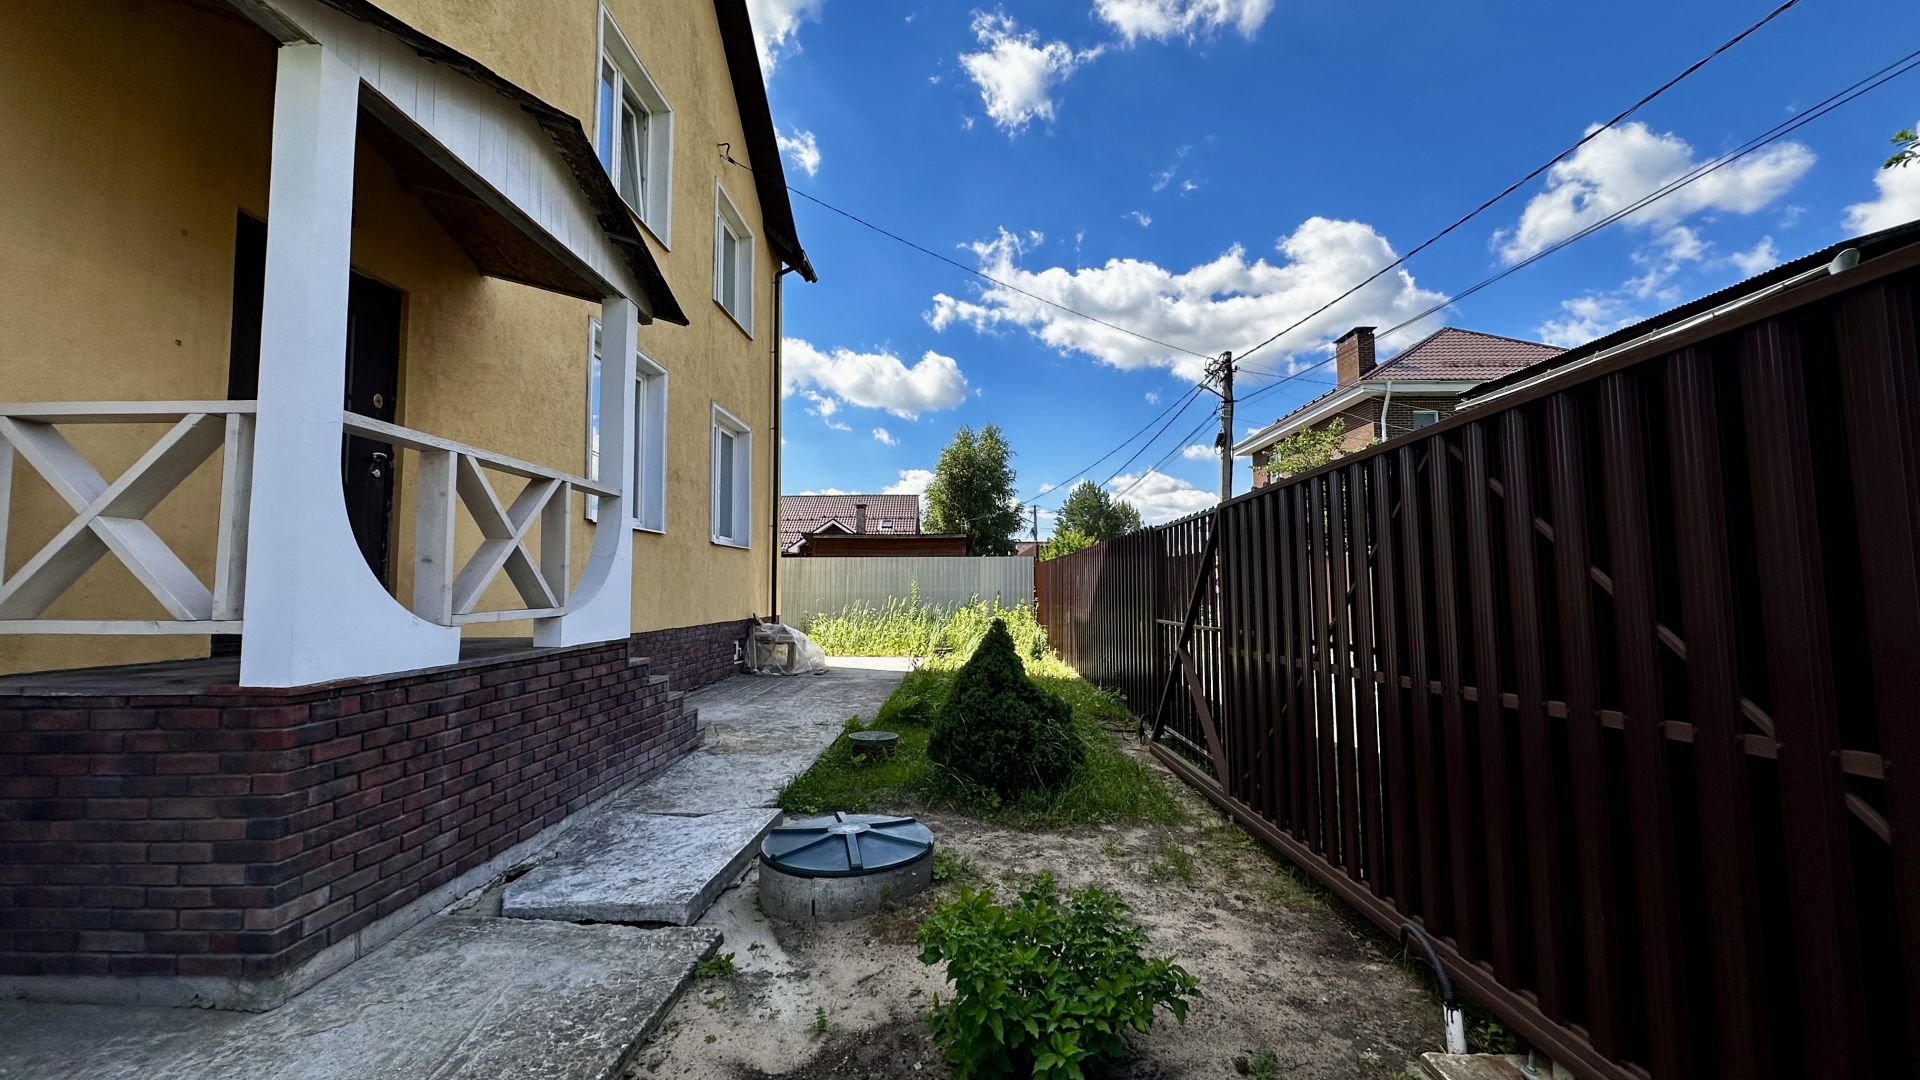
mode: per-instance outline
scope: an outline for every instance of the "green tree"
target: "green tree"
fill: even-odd
[[[925,513],[924,528],[932,533],[965,534],[971,539],[972,553],[981,556],[1014,554],[1025,511],[1014,492],[1014,475],[1010,462],[1012,452],[997,425],[989,423],[976,435],[970,427],[962,426],[937,461],[934,479],[924,494]]]
[[[1069,528],[1057,526],[1053,537],[1043,543],[1039,550],[1039,559],[1043,561],[1058,558],[1094,546],[1098,541],[1088,534]]]
[[[1920,135],[1912,128],[1899,130],[1889,141],[1897,147],[1897,151],[1884,162],[1883,168],[1889,169],[1906,166],[1920,160]]]
[[[1065,530],[1083,534],[1098,543],[1139,530],[1142,526],[1140,514],[1134,507],[1118,500],[1090,481],[1083,480],[1071,490],[1060,511],[1055,530]]]
[[[1340,417],[1322,429],[1304,428],[1275,444],[1268,460],[1260,469],[1271,477],[1286,477],[1317,468],[1340,456],[1343,452],[1343,441],[1346,431],[1346,420]]]

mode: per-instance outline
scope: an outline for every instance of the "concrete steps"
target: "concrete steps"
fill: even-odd
[[[761,840],[782,816],[777,809],[737,808],[696,815],[650,813],[632,806],[625,796],[573,830],[544,862],[505,887],[500,914],[510,919],[688,926],[697,921],[720,893],[746,873]]]
[[[691,982],[696,963],[717,949],[719,931],[696,928],[655,929],[456,917],[430,920],[270,1014],[148,1007],[0,1005],[0,1075],[11,1077],[87,1077],[93,1080],[397,1080],[417,1077],[534,1080],[613,1080]]]

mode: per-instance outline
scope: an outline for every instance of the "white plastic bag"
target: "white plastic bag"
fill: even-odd
[[[752,627],[747,644],[747,670],[754,673],[784,675],[823,674],[828,670],[827,659],[823,649],[802,632],[783,624],[763,624]]]

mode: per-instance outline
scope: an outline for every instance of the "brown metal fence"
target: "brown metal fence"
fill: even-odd
[[[1057,648],[1092,680],[1121,688],[1136,713],[1165,721],[1161,758],[1383,927],[1414,921],[1436,940],[1451,975],[1549,1054],[1589,1077],[1891,1077],[1920,1071],[1920,521],[1920,262],[1908,247],[1612,357],[1195,517],[1041,565],[1042,611]],[[1192,682],[1171,667],[1184,616],[1196,599]],[[1217,727],[1218,755],[1209,750],[1202,710]]]

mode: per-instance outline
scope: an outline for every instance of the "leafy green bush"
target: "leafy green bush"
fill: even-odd
[[[1031,605],[1008,606],[976,598],[965,604],[947,607],[920,600],[916,585],[906,597],[894,597],[878,607],[860,602],[832,614],[816,615],[801,628],[831,656],[932,656],[949,653],[964,656],[971,653],[994,619],[1005,620],[1023,658],[1040,658],[1049,652],[1046,634]]]
[[[1004,622],[996,619],[958,674],[938,716],[928,748],[930,761],[1006,799],[1028,791],[1057,789],[1065,784],[1086,755],[1068,703],[1029,679]]]
[[[1008,907],[995,903],[990,892],[963,889],[957,899],[938,908],[917,930],[923,964],[944,963],[955,995],[947,1002],[936,997],[929,1024],[960,1080],[979,1077],[1079,1078],[1091,1060],[1117,1057],[1126,1050],[1126,1032],[1149,1030],[1161,1005],[1184,1023],[1189,998],[1198,994],[1197,981],[1170,958],[1144,959],[1145,934],[1121,900],[1097,888],[1082,888],[1060,901],[1051,875],[1042,875]]]

